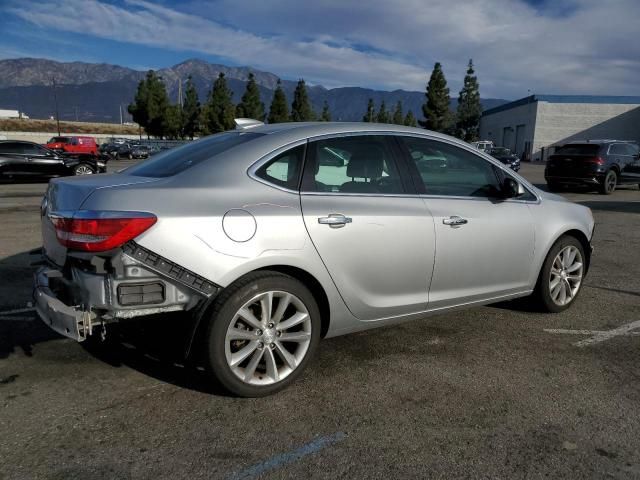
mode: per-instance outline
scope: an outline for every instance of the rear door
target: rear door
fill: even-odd
[[[349,309],[360,320],[372,320],[424,311],[428,302],[428,288],[434,263],[435,245],[433,221],[422,200],[412,191],[411,183],[397,163],[397,146],[392,136],[360,134],[327,138],[309,142],[301,191],[301,203],[305,224],[312,241]]]
[[[24,153],[24,144],[20,142],[2,142],[0,145],[0,171],[4,174],[26,174],[30,172],[29,158]]]
[[[45,176],[56,175],[64,173],[64,163],[61,157],[53,154],[53,152],[38,145],[34,144],[24,144],[23,151],[24,155],[28,158],[28,164],[29,172],[35,175],[43,175]]]
[[[529,290],[534,249],[534,226],[527,202],[538,200],[529,192],[519,200],[504,200],[499,198],[501,177],[508,174],[474,152],[440,140],[409,136],[400,138],[417,185],[424,201],[433,218],[436,238],[436,255],[429,296],[429,310],[496,298]],[[423,159],[439,155],[447,160],[443,166],[437,166]]]

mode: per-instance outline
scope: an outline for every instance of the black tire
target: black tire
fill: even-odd
[[[78,175],[82,175],[95,174],[96,173],[95,169],[90,165],[86,163],[80,163],[73,168],[73,173],[76,177]]]
[[[314,297],[304,284],[292,277],[271,271],[262,271],[246,275],[225,289],[216,300],[211,311],[204,339],[204,359],[206,369],[219,384],[232,394],[243,397],[260,397],[272,394],[283,389],[296,380],[314,354],[320,339],[321,331],[320,312]],[[306,353],[296,368],[282,380],[268,385],[254,385],[246,383],[234,374],[226,359],[225,346],[227,329],[240,308],[261,293],[275,290],[290,293],[297,297],[307,309],[311,322],[311,339]]]
[[[556,313],[562,312],[571,306],[575,301],[581,291],[587,266],[585,262],[587,258],[582,243],[576,238],[565,234],[556,241],[549,251],[541,269],[534,294],[534,298],[540,309],[547,312]],[[582,279],[578,290],[569,303],[565,305],[559,305],[553,301],[551,294],[550,285],[551,270],[557,255],[568,246],[572,246],[577,248],[581,256],[583,265],[582,270]]]
[[[547,183],[547,187],[550,192],[557,192],[561,191],[561,185],[557,183],[548,181]]]
[[[600,186],[600,193],[606,195],[610,195],[615,191],[617,184],[618,178],[617,173],[613,170],[609,170],[605,176],[601,185]]]

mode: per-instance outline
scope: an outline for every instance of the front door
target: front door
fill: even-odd
[[[308,146],[301,193],[301,203],[305,224],[313,243],[347,306],[356,317],[363,320],[372,320],[425,311],[428,301],[428,288],[433,268],[435,248],[433,220],[420,197],[409,194],[410,184],[401,175],[394,153],[397,148],[392,137],[383,135],[355,135],[311,141]]]
[[[526,200],[535,198],[529,191],[519,200],[500,200],[500,175],[508,175],[485,159],[470,151],[439,140],[414,137],[400,137],[419,189],[423,189],[423,199],[433,218],[436,237],[436,257],[429,295],[429,310],[495,298],[529,290],[534,249],[534,225]],[[433,162],[432,158],[441,158],[442,162]]]
[[[35,144],[25,144],[24,151],[29,160],[29,169],[31,174],[38,175],[42,175],[46,176],[59,174],[63,173],[63,167],[64,165],[62,159],[49,150]]]

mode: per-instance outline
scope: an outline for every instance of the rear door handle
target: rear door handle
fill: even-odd
[[[453,226],[457,226],[464,225],[468,223],[468,220],[463,218],[459,216],[451,216],[448,218],[444,218],[443,220],[443,224]]]
[[[334,227],[342,227],[347,224],[352,222],[352,218],[345,216],[341,214],[330,214],[325,217],[318,217],[318,223],[328,225]]]

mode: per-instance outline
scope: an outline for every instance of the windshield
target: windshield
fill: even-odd
[[[47,142],[50,143],[68,143],[69,139],[68,137],[53,137]]]
[[[218,134],[159,153],[152,158],[123,171],[130,175],[150,177],[166,177],[175,175],[234,147],[264,135],[258,133],[233,131]]]
[[[600,147],[598,144],[569,144],[571,145],[566,145],[556,150],[555,155],[596,155]]]
[[[493,148],[490,150],[490,154],[493,155],[506,156],[511,154],[511,153],[510,149],[506,148]]]

